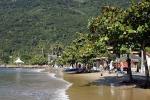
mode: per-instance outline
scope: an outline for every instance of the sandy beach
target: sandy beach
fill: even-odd
[[[72,85],[66,91],[65,96],[66,94],[69,98],[69,100],[149,100],[150,96],[150,89],[146,89],[136,88],[135,86],[131,85],[126,85],[116,86],[115,84],[123,80],[124,77],[116,77],[116,74],[114,73],[109,74],[108,72],[103,73],[103,75],[102,77],[100,72],[94,73],[86,73],[74,74],[70,74],[64,73],[62,68],[56,68],[58,69],[51,67],[47,67],[46,70],[46,72],[55,73],[56,77],[60,78],[69,84],[72,83]],[[56,87],[60,86],[57,83]],[[48,84],[52,84],[52,80],[51,82]]]
[[[69,95],[70,100],[149,100],[150,96],[150,90],[146,90],[146,91],[143,89],[135,88],[135,86],[131,85],[127,86],[125,85],[119,86],[109,85],[105,83],[114,83],[122,80],[122,77],[116,77],[116,74],[110,74],[107,72],[102,75],[104,76],[101,76],[101,73],[92,73],[74,74],[64,74],[63,76],[65,80],[73,84],[67,91],[67,95]]]
[[[83,74],[64,74],[64,79],[74,84],[67,90],[67,94],[69,95],[70,99],[71,100],[100,100],[101,96],[104,93],[101,93],[101,87],[102,86],[93,85],[89,84],[95,81],[103,78],[104,77],[99,74],[101,73],[85,73]],[[105,73],[104,76],[106,76],[109,74]],[[107,88],[107,86],[103,86],[105,87],[102,87],[103,88]],[[106,100],[104,97],[103,100]],[[114,76],[114,74],[111,75]]]
[[[48,86],[45,88],[50,90],[54,88],[54,86],[59,89],[63,88],[63,94],[64,94],[66,99],[69,100],[149,100],[150,96],[150,89],[146,89],[138,88],[132,85],[127,85],[122,84],[121,86],[119,85],[114,85],[117,83],[123,80],[124,77],[116,77],[116,74],[114,73],[109,74],[108,72],[103,73],[103,75],[102,77],[100,72],[94,73],[86,73],[74,74],[70,74],[64,73],[62,68],[56,68],[58,69],[51,67],[47,67],[45,71],[51,73],[56,73],[54,74],[49,74],[53,76],[47,76],[48,79],[44,80]],[[39,78],[38,81],[43,79],[45,77],[41,76],[44,74],[38,75],[32,74],[35,75],[33,79],[32,80],[35,78],[36,80],[35,76]],[[50,81],[48,81],[50,77],[55,77],[52,75],[56,75],[57,78],[59,78],[60,79],[52,78]],[[38,87],[39,88],[43,89],[43,85],[44,86],[46,85],[39,84]],[[64,82],[67,86],[67,89],[66,86],[64,91]],[[59,100],[64,100],[62,96],[60,99],[56,99]],[[52,93],[56,90],[55,88]],[[58,80],[54,82],[55,79]],[[41,100],[45,100],[45,99],[39,99]],[[70,83],[72,83],[71,87],[70,84]],[[4,100],[8,100],[10,99],[6,99]],[[18,76],[15,77],[19,78]],[[28,85],[30,82],[28,83],[27,81]],[[52,86],[52,87],[49,86],[53,85]],[[60,92],[61,94],[62,92],[62,91]],[[58,96],[58,94],[55,95]],[[53,100],[52,97],[51,100]],[[46,100],[49,100],[47,98]],[[41,73],[36,73],[39,74]],[[39,81],[42,82],[44,81]],[[34,90],[33,92],[35,92]],[[43,93],[42,91],[41,93]],[[17,100],[16,98],[15,100]]]

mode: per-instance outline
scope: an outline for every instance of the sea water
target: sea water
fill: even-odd
[[[40,72],[39,69],[31,69],[13,68],[1,68],[0,71],[0,100],[69,100],[68,96],[67,96],[65,91],[69,86],[71,84],[61,79],[55,77],[54,74],[46,72]]]

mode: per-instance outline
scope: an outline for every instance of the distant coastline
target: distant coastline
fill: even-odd
[[[0,65],[0,68],[48,68],[50,66],[46,65],[20,65],[12,64],[14,65],[10,64],[7,64],[9,65],[2,64],[4,65]]]

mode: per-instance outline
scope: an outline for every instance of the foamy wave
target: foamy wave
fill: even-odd
[[[57,74],[52,73],[48,73],[48,77],[49,76],[53,78],[57,78],[54,76]]]
[[[41,72],[45,70],[46,69],[20,69],[21,72]]]
[[[11,70],[9,69],[10,72],[14,71],[18,73],[19,72],[17,79],[7,81],[12,83],[6,83],[0,87],[0,100],[2,99],[3,93],[8,99],[5,100],[10,100],[12,97],[15,100],[69,100],[69,96],[66,93],[66,91],[72,84],[60,78],[56,77],[54,73],[42,72],[39,71],[43,71],[43,69],[13,69]],[[14,74],[10,74],[10,78],[11,76],[12,75],[17,76],[15,75],[17,74],[13,72]],[[40,73],[33,73],[35,72],[39,72]],[[25,72],[30,72],[28,73],[24,73]],[[23,73],[19,73],[22,72],[24,72]],[[60,81],[55,81],[58,80]],[[33,77],[33,81],[32,79]],[[15,82],[13,83],[11,82]],[[47,76],[48,75],[50,76]],[[28,99],[29,98],[31,99]]]
[[[56,77],[56,74],[54,73],[48,73],[49,76],[56,79],[57,80],[59,80],[65,82],[67,85],[67,90],[71,85],[72,87],[72,83],[69,82],[61,78]]]
[[[69,100],[69,96],[67,95],[66,94],[66,90],[68,90],[71,85],[72,87],[72,83],[69,82],[61,78],[56,77],[56,74],[52,73],[48,73],[49,76],[56,79],[57,80],[59,80],[65,83],[66,83],[66,85],[64,89],[60,89],[55,92],[55,94],[60,94],[57,96],[59,97],[53,100]]]
[[[13,91],[13,95],[18,96],[25,96],[26,98],[26,96],[30,97],[35,98],[38,100],[69,100],[69,96],[67,95],[66,94],[65,89],[61,89],[57,90],[55,92],[53,91],[54,92],[46,90],[44,91],[18,91],[14,93]]]
[[[4,68],[0,70],[0,71],[9,72],[41,72],[45,70],[46,69],[37,69],[23,68]]]
[[[41,72],[45,70],[46,69],[35,69],[35,72]]]
[[[57,95],[57,98],[53,99],[54,100],[69,100],[69,96],[67,95],[66,94],[66,90],[65,89],[61,89],[56,91],[54,96]]]

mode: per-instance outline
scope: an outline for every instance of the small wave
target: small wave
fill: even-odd
[[[54,93],[56,94],[52,96],[56,96],[57,94],[57,98],[53,99],[54,100],[69,100],[69,96],[67,95],[66,94],[66,90],[65,89],[62,89],[58,90]]]
[[[67,90],[71,85],[72,87],[72,83],[69,82],[61,78],[56,77],[56,74],[54,73],[48,73],[49,76],[56,79],[57,80],[59,80],[67,84]]]
[[[0,72],[41,72],[45,70],[46,69],[37,69],[23,68],[1,68]]]
[[[66,90],[70,89],[68,88],[72,86],[72,83],[71,83],[67,81],[62,78],[56,77],[56,74],[54,73],[48,73],[49,76],[56,79],[57,80],[59,80],[65,83],[66,83],[65,88],[64,89],[60,89],[55,92],[55,94],[59,94],[59,97],[53,100],[69,100],[69,96],[67,95],[66,94]]]
[[[58,89],[56,90],[54,91],[56,92],[52,91],[46,91],[48,90],[44,91],[18,91],[15,93],[12,94],[16,96],[18,95],[23,96],[27,97],[26,96],[34,98],[36,98],[36,100],[50,100],[48,99],[55,100],[69,100],[69,96],[67,95],[66,94],[65,89]]]
[[[52,73],[48,73],[48,77],[49,76],[53,78],[57,78],[54,76],[57,74]]]
[[[69,96],[66,93],[66,91],[72,84],[58,77],[55,76],[57,75],[53,73],[43,72],[42,73],[43,69],[8,69],[8,73],[9,72],[13,74],[8,74],[7,77],[11,77],[12,75],[16,76],[16,71],[18,76],[19,74],[20,76],[20,77],[16,83],[16,79],[13,78],[14,83],[8,83],[7,86],[5,80],[4,81],[1,85],[0,88],[0,100],[2,99],[1,96],[5,95],[8,99],[5,100],[9,100],[11,97],[15,97],[15,100],[27,100],[26,98],[32,98],[28,100],[69,100]],[[12,82],[12,80],[8,80],[8,82],[10,81]],[[34,72],[38,72],[39,73],[34,73]],[[20,73],[18,74],[18,71]],[[5,73],[4,75],[6,75]],[[57,83],[58,81],[58,85]]]
[[[41,72],[45,70],[46,69],[31,69],[36,72]]]

